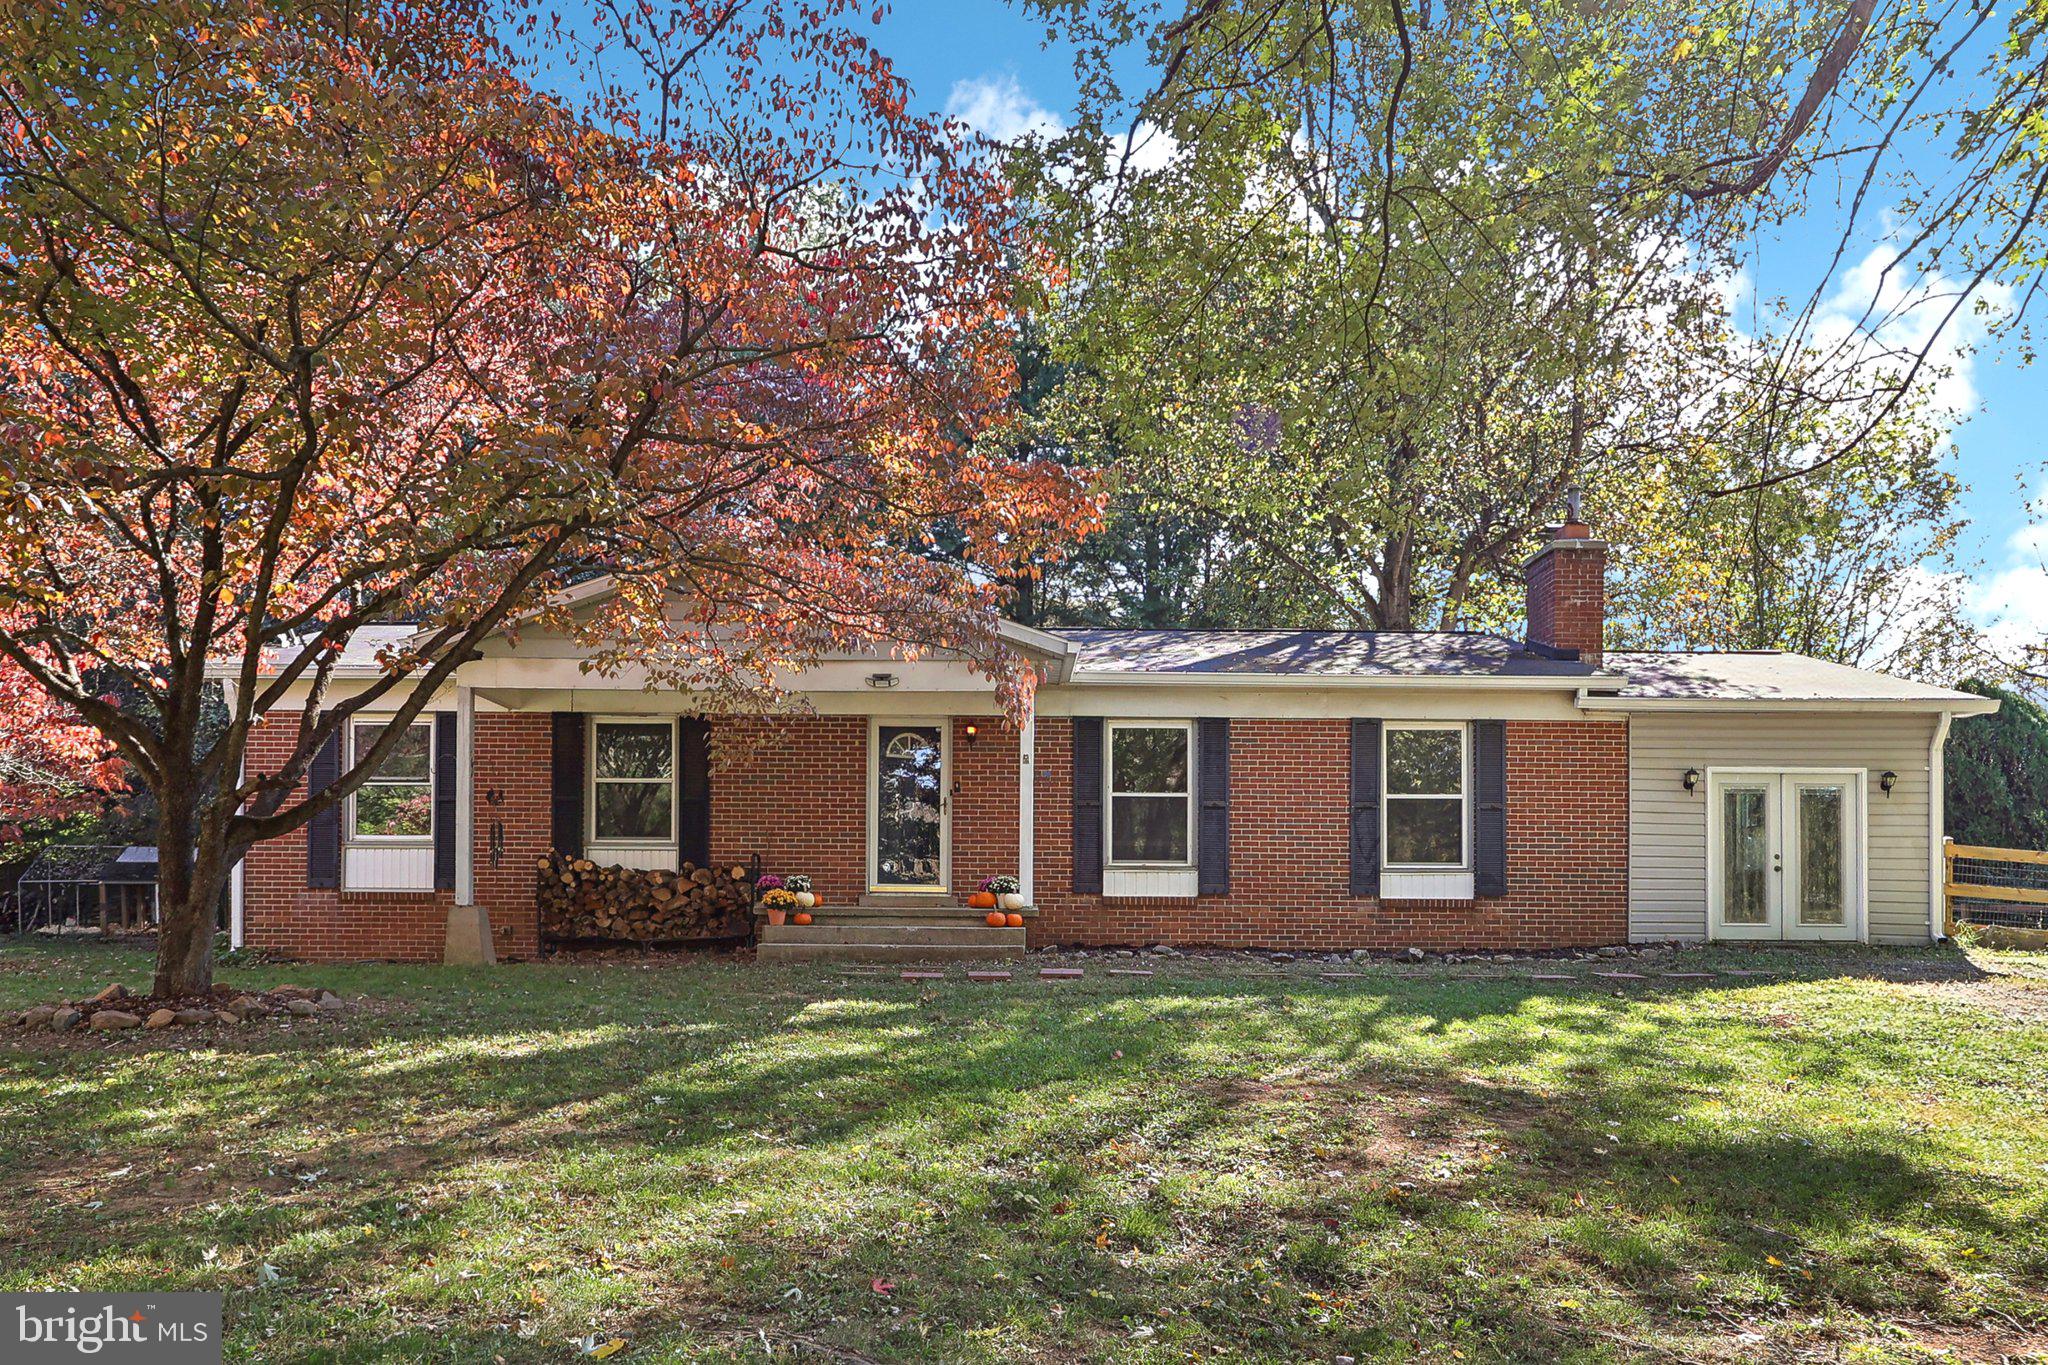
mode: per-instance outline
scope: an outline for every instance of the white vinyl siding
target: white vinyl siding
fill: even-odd
[[[343,851],[344,860],[342,886],[348,891],[431,891],[434,887],[434,849],[430,843],[424,846],[384,843],[348,844]]]
[[[676,870],[679,865],[678,846],[674,843],[661,844],[598,842],[586,843],[585,856],[592,861],[607,866],[624,867],[639,870]]]
[[[1141,868],[1105,866],[1103,894],[1108,897],[1194,899],[1199,893],[1199,875],[1197,868]]]
[[[1865,770],[1864,806],[1867,813],[1867,928],[1872,942],[1921,943],[1930,939],[1930,780],[1928,758],[1937,718],[1922,714],[1819,714],[1636,712],[1630,716],[1630,935],[1637,941],[1704,938],[1707,927],[1707,865],[1708,771],[1716,768]],[[1682,778],[1689,767],[1703,773],[1697,792],[1686,792]],[[1879,788],[1880,777],[1888,769],[1899,776],[1889,797]]]

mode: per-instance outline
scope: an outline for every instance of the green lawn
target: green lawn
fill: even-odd
[[[2048,1350],[2048,958],[2013,954],[1692,952],[1635,970],[1762,965],[1783,978],[1614,983],[1536,984],[1528,964],[1366,968],[1359,979],[1318,980],[1318,964],[1161,962],[1155,978],[1108,978],[1098,958],[1080,983],[930,984],[697,958],[657,965],[527,965],[486,970],[237,966],[233,984],[321,983],[369,1003],[341,1018],[113,1038],[0,1032],[0,1288],[217,1289],[227,1292],[230,1360],[561,1360],[620,1336],[619,1360],[1113,1360],[1987,1358]],[[0,1008],[81,995],[116,977],[146,983],[141,956],[88,947],[0,946]]]

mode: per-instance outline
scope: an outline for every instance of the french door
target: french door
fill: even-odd
[[[873,890],[944,893],[948,888],[949,820],[947,781],[947,726],[942,723],[874,723],[871,736],[869,888]]]
[[[1708,879],[1710,938],[1734,940],[1857,940],[1863,933],[1863,775],[1851,772],[1766,771],[1718,771],[1709,778]]]

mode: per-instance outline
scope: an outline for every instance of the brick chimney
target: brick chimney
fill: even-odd
[[[1547,529],[1548,542],[1524,566],[1526,585],[1526,630],[1529,643],[1541,650],[1576,652],[1579,659],[1597,667],[1602,663],[1604,638],[1604,578],[1607,560],[1607,543],[1593,538],[1590,526],[1582,519],[1577,491],[1569,497],[1566,521]]]

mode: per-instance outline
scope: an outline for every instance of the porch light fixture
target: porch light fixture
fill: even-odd
[[[898,684],[898,676],[888,672],[877,672],[867,676],[865,681],[870,688],[883,689],[893,688]]]
[[[978,738],[978,727],[975,723],[969,722],[964,727],[964,737],[969,744],[975,743]]]
[[[1894,771],[1887,770],[1881,776],[1879,782],[1880,787],[1886,796],[1890,796],[1898,779],[1898,774]]]
[[[1683,774],[1683,785],[1688,794],[1695,792],[1701,779],[1701,771],[1696,767],[1689,767]]]

